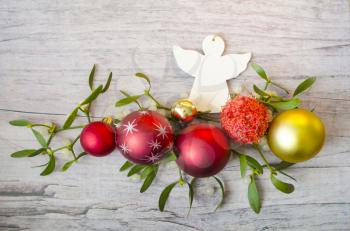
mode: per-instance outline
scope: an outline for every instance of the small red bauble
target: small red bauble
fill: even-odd
[[[223,169],[228,162],[230,157],[229,150],[229,142],[222,130],[213,125],[202,123],[204,124],[197,124],[191,125],[184,129],[177,137],[175,143],[175,147],[178,157],[176,162],[181,169],[186,173],[194,177],[207,177],[215,175]]]
[[[114,128],[110,125],[103,122],[97,121],[98,122],[93,122],[87,125],[82,131],[80,137],[80,142],[82,147],[84,151],[91,155],[98,157],[106,156],[112,152],[115,148],[115,133]]]
[[[157,112],[148,110],[142,110],[133,112],[126,116],[118,125],[116,129],[116,141],[117,147],[124,156],[129,160],[134,163],[147,165],[148,164],[152,164],[158,162],[173,145],[173,130],[170,123],[168,121],[164,116]]]

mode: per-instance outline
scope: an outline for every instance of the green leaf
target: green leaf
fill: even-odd
[[[75,108],[70,114],[67,118],[63,126],[64,129],[66,129],[70,127],[74,121],[76,117],[78,112],[78,108]]]
[[[221,199],[217,206],[216,207],[214,211],[216,211],[222,204],[224,200],[225,192],[224,186],[222,182],[218,177],[214,176],[213,176],[215,180],[216,180],[220,187],[221,191]]]
[[[124,106],[137,101],[142,95],[137,95],[135,96],[129,96],[120,100],[116,102],[115,106],[118,107]]]
[[[33,157],[38,155],[44,152],[45,150],[46,152],[46,148],[41,148],[37,150],[36,151],[29,155],[27,156],[29,157]]]
[[[11,157],[15,158],[19,158],[26,157],[36,152],[38,150],[32,149],[27,149],[19,151],[18,151],[11,154]]]
[[[316,80],[316,77],[311,77],[305,80],[301,83],[298,85],[293,94],[293,97],[303,92],[312,86]]]
[[[145,79],[148,83],[149,87],[150,90],[151,87],[151,82],[149,78],[149,76],[148,78],[145,74],[141,73],[136,73],[135,75],[136,77]]]
[[[166,187],[162,192],[159,198],[159,209],[162,213],[164,210],[164,208],[170,193],[175,186],[177,185],[178,181],[177,181],[175,182],[174,182]]]
[[[248,198],[250,206],[253,210],[255,213],[259,213],[261,209],[261,203],[259,193],[257,189],[256,183],[255,180],[254,175],[251,175],[250,178],[251,180],[248,187]]]
[[[167,154],[166,157],[165,156],[162,160],[163,163],[167,163],[172,161],[176,161],[177,158],[175,153],[174,153],[172,150],[168,152],[168,156]]]
[[[41,146],[45,148],[46,146],[47,148],[47,143],[45,139],[41,133],[36,130],[32,128],[32,131],[37,140]]]
[[[141,193],[145,192],[150,186],[151,185],[153,181],[156,176],[158,167],[153,167],[153,171],[150,172],[145,179],[143,184],[140,190]]]
[[[101,92],[103,88],[103,87],[104,86],[100,85],[94,90],[93,90],[91,94],[84,100],[79,104],[82,105],[88,104],[95,100]]]
[[[88,154],[86,152],[82,152],[75,158],[77,159],[72,160],[67,162],[62,166],[61,171],[63,171],[63,172],[70,168],[72,164],[78,161],[78,159],[79,159],[84,156]]]
[[[271,96],[269,94],[259,88],[254,84],[253,87],[254,91],[259,95],[263,97],[266,97]]]
[[[187,216],[188,216],[192,208],[193,200],[194,196],[194,192],[193,185],[195,181],[196,178],[192,178],[191,182],[190,183],[186,182],[189,188],[189,210],[187,214]]]
[[[239,155],[240,167],[241,177],[243,178],[246,174],[248,164],[247,163],[247,159],[245,155]]]
[[[270,80],[268,76],[266,74],[264,70],[260,65],[256,64],[251,64],[251,67],[255,70],[257,74],[267,82],[270,82]]]
[[[119,171],[121,172],[126,170],[132,166],[133,166],[133,163],[132,163],[128,161],[127,161],[120,167]]]
[[[250,156],[246,155],[247,162],[250,167],[257,171],[257,173],[261,175],[262,173],[263,175],[263,167],[257,160]]]
[[[146,167],[147,166],[141,165],[135,165],[135,167],[134,165],[128,173],[127,176],[129,177],[135,174],[140,172],[142,169]]]
[[[104,93],[109,89],[112,78],[112,72],[110,72],[109,76],[106,83],[103,88],[101,92],[102,93]]]
[[[152,165],[145,167],[140,175],[140,178],[143,179],[147,177],[153,170],[154,172],[154,166]]]
[[[54,155],[49,155],[50,158],[47,166],[40,175],[43,176],[49,175],[50,174],[54,171],[55,167],[55,161],[56,163]]]
[[[277,164],[273,164],[272,166],[277,170],[282,170],[287,168],[295,164],[296,163],[290,163],[285,161],[281,161],[281,162]]]
[[[96,65],[94,64],[89,76],[89,86],[92,91],[93,89],[93,82],[95,73]]]
[[[299,98],[293,98],[293,99],[286,101],[277,102],[273,102],[267,103],[271,106],[276,109],[281,110],[288,110],[296,108],[300,105],[301,101]]]
[[[31,124],[32,123],[26,120],[13,120],[8,122],[10,123],[10,124],[14,126],[30,126]]]
[[[76,162],[76,160],[72,160],[68,162],[67,162],[62,166],[61,171],[63,172],[69,169],[74,162]]]
[[[289,194],[293,192],[294,190],[294,186],[292,184],[286,183],[278,179],[272,174],[271,173],[271,178],[270,176],[271,181],[276,188],[280,191],[284,193]]]

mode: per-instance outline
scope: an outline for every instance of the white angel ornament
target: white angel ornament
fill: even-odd
[[[189,98],[196,106],[199,111],[209,111],[213,113],[218,113],[230,97],[228,87],[226,81],[237,76],[247,68],[247,65],[251,57],[251,53],[241,54],[231,54],[222,56],[225,46],[224,40],[220,37],[215,35],[209,35],[203,40],[202,47],[205,55],[203,55],[196,51],[183,49],[178,46],[173,46],[173,52],[178,65],[183,71],[192,76],[196,78],[195,79]]]

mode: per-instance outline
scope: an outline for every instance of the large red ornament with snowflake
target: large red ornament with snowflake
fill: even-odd
[[[229,153],[229,142],[222,130],[213,125],[201,123],[203,124],[195,124],[187,127],[177,136],[175,143],[175,147],[178,157],[176,162],[183,171],[192,176],[197,177],[207,177],[215,175],[223,169],[228,162],[230,154]]]
[[[148,110],[134,111],[128,115],[117,125],[116,132],[116,141],[117,147],[124,156],[133,163],[142,164],[152,164],[158,162],[172,146],[174,137],[171,125],[165,117],[157,112]]]

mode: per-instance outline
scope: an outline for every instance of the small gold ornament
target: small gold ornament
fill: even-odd
[[[113,124],[113,119],[110,115],[109,117],[105,117],[101,120],[105,123],[111,125]]]
[[[310,159],[316,155],[321,149],[325,140],[325,129],[323,124],[319,117],[312,112],[302,109],[293,109],[281,113],[274,118],[270,126],[268,133],[268,143],[271,150],[276,156],[285,161],[292,163],[302,162]]]
[[[180,99],[173,104],[171,108],[171,115],[175,118],[183,122],[189,122],[193,120],[197,113],[197,110],[193,103],[190,100],[186,99]]]

